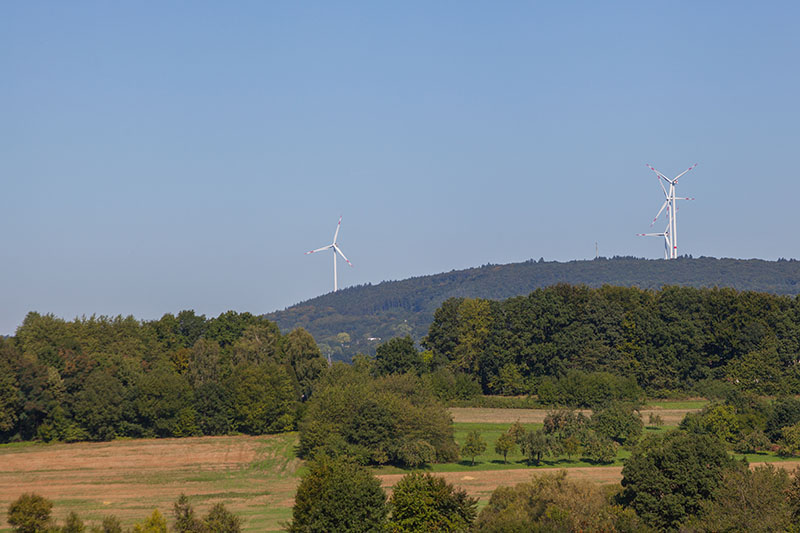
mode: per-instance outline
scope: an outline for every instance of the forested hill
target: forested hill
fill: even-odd
[[[321,296],[268,315],[284,332],[301,326],[311,332],[324,353],[331,353],[334,358],[347,360],[359,352],[373,354],[376,345],[390,338],[409,334],[417,341],[426,334],[436,308],[449,297],[500,299],[527,294],[538,288],[561,283],[598,287],[606,284],[656,289],[666,285],[701,287],[730,287],[735,289],[793,295],[800,294],[800,260],[767,261],[685,257],[669,261],[619,257],[566,262],[531,261],[501,265],[486,265],[481,267],[370,285],[357,286]]]

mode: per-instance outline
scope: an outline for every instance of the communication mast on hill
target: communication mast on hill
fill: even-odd
[[[697,166],[697,162],[695,164],[672,179],[668,178],[650,165],[647,165],[656,175],[665,197],[665,201],[651,223],[651,227],[653,226],[660,215],[666,210],[667,223],[667,227],[663,233],[645,234],[637,234],[640,236],[663,236],[665,240],[665,245],[667,248],[666,259],[674,259],[678,257],[677,233],[677,200],[694,200],[694,198],[676,196],[676,187],[680,178]],[[665,187],[664,182],[668,183],[668,187]]]

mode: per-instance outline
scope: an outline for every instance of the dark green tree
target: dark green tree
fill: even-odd
[[[52,502],[37,494],[31,493],[26,493],[10,504],[8,508],[7,521],[17,533],[40,533],[46,531],[51,524],[51,511],[53,506]]]
[[[106,369],[96,369],[87,376],[84,388],[73,397],[72,409],[76,420],[86,431],[90,440],[110,440],[116,437],[120,430],[123,421],[126,415],[124,409],[129,406],[125,401],[126,391],[119,379]]]
[[[471,458],[471,463],[474,467],[476,457],[481,454],[486,450],[486,442],[482,439],[479,430],[469,431],[466,437],[465,441],[461,447],[461,455]]]
[[[317,382],[327,368],[327,362],[323,357],[313,337],[304,328],[298,328],[285,335],[283,342],[283,349],[285,356],[292,368],[299,387],[299,396],[306,401],[310,397]]]
[[[521,438],[521,451],[526,457],[529,463],[532,462],[539,464],[544,456],[549,454],[551,450],[551,445],[550,440],[545,432],[539,428],[525,433]]]
[[[174,530],[178,533],[204,533],[204,528],[202,522],[197,518],[194,510],[187,496],[182,493],[173,505],[173,515],[175,519],[174,526]]]
[[[680,431],[675,431],[663,436],[646,438],[636,448],[622,469],[622,484],[624,488],[621,498],[624,503],[633,508],[640,517],[651,526],[665,530],[676,530],[686,519],[700,511],[703,502],[710,499],[721,483],[725,472],[743,467],[729,456],[722,441],[712,436],[692,434]]]
[[[163,364],[140,378],[136,392],[135,406],[139,422],[143,427],[148,428],[147,433],[152,436],[163,437],[179,436],[185,429],[182,424],[186,421],[181,415],[182,410],[192,410],[192,391],[185,378]]]
[[[72,510],[67,516],[65,520],[65,524],[60,529],[60,533],[82,533],[86,531],[86,528],[81,518]]]
[[[380,481],[366,469],[344,458],[332,459],[322,456],[308,464],[308,471],[299,484],[292,513],[292,520],[286,529],[291,533],[325,533],[330,532],[353,533],[382,531],[386,527],[387,516],[386,495],[380,485]]]
[[[595,412],[590,419],[590,426],[599,434],[609,438],[622,445],[634,445],[641,437],[643,430],[643,423],[640,417],[630,404],[624,404],[615,402],[605,408]]]
[[[11,343],[0,337],[0,442],[2,439],[2,435],[9,433],[16,427],[19,419],[21,409],[20,394],[16,373],[14,370],[14,362],[18,361],[19,357]]]
[[[272,433],[290,430],[295,426],[295,410],[298,400],[290,377],[284,366],[272,363],[256,366],[239,366],[228,381],[228,387],[231,391],[231,410],[234,428],[239,431],[250,434]]]
[[[422,361],[420,355],[415,346],[413,340],[410,336],[393,338],[377,347],[374,367],[374,372],[379,375],[383,375],[396,373],[419,372],[422,366]]]
[[[468,496],[464,489],[457,489],[440,477],[434,476],[428,473],[412,473],[403,477],[394,487],[389,503],[391,514],[389,528],[392,532],[403,533],[436,531],[441,532],[468,532],[476,514],[477,500]]]
[[[221,503],[216,503],[209,511],[203,520],[203,532],[212,533],[241,533],[241,519],[230,511]]]
[[[509,432],[505,432],[498,437],[495,443],[495,452],[502,455],[505,463],[507,463],[507,455],[514,452],[516,450],[517,444],[514,436]]]
[[[583,453],[586,458],[595,463],[609,463],[613,462],[617,454],[616,446],[615,442],[606,436],[593,431],[589,431],[584,435],[583,446]]]
[[[722,482],[711,500],[706,500],[702,504],[698,519],[690,524],[688,530],[705,531],[745,531],[749,533],[768,533],[780,531],[791,531],[793,524],[793,508],[786,494],[791,484],[789,476],[785,470],[771,465],[762,465],[753,470],[745,469],[730,470],[724,473]]]

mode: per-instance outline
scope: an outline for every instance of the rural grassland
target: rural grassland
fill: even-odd
[[[54,501],[54,517],[60,522],[69,511],[76,511],[86,522],[98,522],[106,515],[113,514],[120,518],[124,526],[130,526],[146,517],[156,508],[171,518],[172,504],[182,492],[188,494],[197,511],[204,514],[213,504],[220,502],[244,519],[245,531],[280,531],[282,522],[289,519],[298,477],[297,472],[300,462],[294,455],[297,433],[255,437],[247,436],[128,440],[98,443],[4,445],[0,449],[0,508],[3,512],[0,530],[9,531],[4,515],[9,503],[25,492],[34,492]]]
[[[302,472],[302,463],[294,456],[299,437],[296,432],[269,436],[237,436],[164,439],[120,440],[98,443],[47,444],[33,443],[0,445],[0,531],[10,531],[4,517],[9,503],[25,492],[35,492],[54,501],[54,517],[61,523],[69,511],[76,511],[86,522],[97,523],[107,514],[117,515],[126,527],[142,520],[156,508],[171,519],[172,505],[181,493],[187,494],[198,512],[203,514],[215,503],[223,503],[244,520],[244,531],[280,531],[291,516],[294,494]],[[613,464],[596,466],[574,457],[553,459],[535,467],[527,464],[519,451],[509,455],[507,464],[493,449],[496,438],[518,419],[528,428],[539,427],[546,410],[461,408],[451,410],[456,441],[461,445],[468,431],[479,430],[487,446],[486,451],[475,458],[475,465],[468,458],[454,463],[431,465],[428,469],[480,499],[483,505],[497,486],[514,484],[528,480],[538,472],[566,469],[569,477],[605,484],[617,483],[621,478],[622,460],[630,453],[621,449]],[[666,402],[659,405],[650,405],[643,412],[645,421],[650,410],[664,415],[665,426],[647,431],[665,431],[675,426],[686,413],[703,407],[701,402],[684,405]],[[373,469],[388,491],[408,470],[389,466]],[[797,462],[760,454],[747,458],[752,462],[785,462],[784,468],[793,469]]]

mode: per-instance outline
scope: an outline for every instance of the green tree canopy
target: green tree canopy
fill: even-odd
[[[20,533],[38,533],[46,531],[51,522],[51,512],[53,505],[51,501],[37,494],[31,493],[25,493],[9,505],[6,521],[13,527],[15,532]]]
[[[391,514],[389,529],[397,533],[427,532],[432,531],[443,532],[468,532],[476,514],[477,500],[468,496],[464,489],[457,489],[440,477],[418,472],[406,475],[395,485],[389,503]]]
[[[380,485],[380,481],[366,469],[345,458],[330,458],[321,455],[317,460],[309,462],[308,471],[299,484],[292,513],[292,520],[286,529],[291,533],[321,533],[334,532],[370,533],[383,530],[386,524],[387,516],[386,495]]]
[[[704,501],[709,500],[722,482],[725,472],[741,467],[741,463],[736,463],[728,454],[722,441],[712,436],[692,434],[681,431],[674,431],[662,437],[647,437],[639,444],[623,467],[623,487],[622,500],[634,509],[645,522],[654,527],[666,530],[675,530],[688,518],[699,511]]]
[[[379,375],[383,375],[396,373],[417,372],[421,370],[422,360],[410,336],[394,338],[380,345],[376,349],[376,353],[374,371]]]

